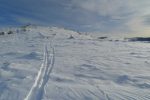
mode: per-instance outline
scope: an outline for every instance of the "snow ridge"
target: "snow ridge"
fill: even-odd
[[[51,44],[50,47],[52,51],[50,52],[49,52],[47,47],[48,47],[47,43],[44,47],[45,47],[44,52],[44,59],[39,71],[34,83],[29,92],[25,98],[24,100],[42,100],[43,96],[45,92],[44,92],[47,81],[48,82],[50,74],[51,73],[54,66],[55,59],[54,59],[55,57],[54,48]]]

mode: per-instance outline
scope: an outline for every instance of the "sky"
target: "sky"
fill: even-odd
[[[0,26],[11,26],[22,25],[30,23],[33,24],[51,26],[55,26],[67,28],[79,31],[93,32],[112,33],[118,32],[119,33],[141,33],[150,34],[150,0],[0,0]]]

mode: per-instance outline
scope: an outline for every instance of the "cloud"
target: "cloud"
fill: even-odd
[[[149,14],[150,16],[150,1],[148,0],[37,0],[5,0],[1,0],[0,3],[0,15],[1,13],[0,20],[1,24],[24,24],[28,22],[45,25],[50,25],[61,26],[74,29],[76,30],[85,31],[91,31],[110,32],[114,31],[115,32],[136,32],[137,27],[142,32],[144,32],[144,29],[148,30],[150,28],[148,28],[150,21]]]
[[[121,0],[88,0],[73,0],[72,3],[72,8],[76,8],[78,9],[80,13],[83,17],[79,17],[79,21],[84,23],[86,25],[81,27],[85,28],[84,27],[88,26],[89,29],[92,29],[92,31],[104,31],[109,32],[114,30],[114,31],[118,30],[119,31],[128,31],[131,29],[127,28],[126,24],[125,24],[130,18],[132,13],[133,15],[134,11],[135,10],[130,9],[130,5],[129,4],[127,4],[131,2],[128,0],[125,1]],[[129,2],[126,2],[127,1]]]
[[[92,13],[96,13],[101,16],[110,16],[115,17],[113,16],[120,17],[123,13],[130,12],[128,11],[127,10],[128,6],[126,2],[125,1],[117,0],[112,0],[114,1],[110,0],[85,0],[87,1],[83,0],[74,0],[72,1],[74,5],[76,5],[81,8],[86,10]]]
[[[144,21],[143,21],[145,25],[150,26],[150,15],[145,15],[147,16],[142,16],[144,17]]]

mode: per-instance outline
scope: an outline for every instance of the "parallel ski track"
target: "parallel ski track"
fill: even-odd
[[[45,87],[47,82],[48,82],[50,75],[50,74],[52,71],[54,66],[55,58],[55,52],[54,47],[50,44],[51,51],[52,52],[48,51],[48,45],[47,43],[44,47],[44,54],[43,63],[42,63],[39,71],[36,78],[35,77],[35,81],[33,85],[27,95],[24,100],[42,100],[43,98],[43,96],[45,92]]]

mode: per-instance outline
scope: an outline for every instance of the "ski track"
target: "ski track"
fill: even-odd
[[[40,69],[33,85],[27,95],[24,100],[42,100],[43,98],[44,93],[46,93],[45,88],[47,82],[48,82],[50,76],[50,72],[51,73],[54,66],[55,58],[54,48],[51,44],[50,42],[51,53],[49,50],[48,52],[48,48],[46,47],[48,47],[47,43],[44,47],[44,56],[43,63],[41,65]]]

